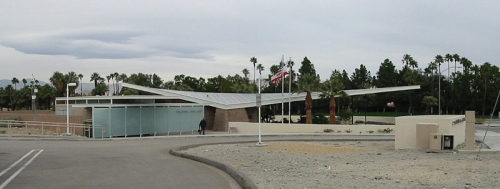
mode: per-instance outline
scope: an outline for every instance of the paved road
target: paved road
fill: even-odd
[[[0,178],[0,189],[7,188],[112,188],[240,188],[238,184],[225,173],[213,167],[200,163],[170,155],[168,150],[182,146],[196,144],[217,143],[243,141],[256,142],[258,137],[244,137],[208,136],[202,137],[194,136],[191,137],[126,138],[128,139],[78,141],[56,140],[10,140],[0,137]],[[305,136],[290,135],[286,136],[263,136],[262,141],[299,139],[304,140],[344,140],[359,136],[320,135],[314,136]],[[393,139],[393,136],[377,136],[373,135],[360,138],[371,139]],[[13,166],[22,156],[27,156],[21,161]]]

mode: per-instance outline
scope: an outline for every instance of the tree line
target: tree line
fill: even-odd
[[[269,67],[270,74],[262,76],[262,72],[266,69],[255,57],[251,57],[249,66],[253,66],[253,75],[248,68],[242,69],[241,74],[237,73],[225,76],[220,75],[210,78],[187,76],[183,74],[177,75],[172,80],[166,81],[156,74],[147,74],[139,73],[130,75],[114,73],[103,76],[96,72],[92,74],[88,80],[94,83],[94,89],[88,94],[84,94],[81,86],[84,76],[71,71],[66,74],[56,71],[50,79],[50,83],[40,86],[36,80],[27,85],[27,79],[22,79],[24,86],[17,90],[17,85],[20,81],[16,78],[12,78],[12,84],[0,89],[0,108],[6,108],[10,110],[31,109],[31,92],[33,88],[38,89],[36,104],[36,109],[50,109],[56,97],[66,96],[66,87],[68,83],[76,83],[77,87],[69,87],[69,96],[96,95],[145,95],[147,92],[121,87],[120,83],[124,82],[143,86],[166,89],[189,91],[230,93],[256,93],[259,80],[256,76],[262,78],[261,93],[281,93],[283,83],[285,92],[289,91],[289,77],[291,77],[292,92],[297,93],[303,92],[307,93],[305,103],[293,103],[291,108],[294,113],[306,113],[306,122],[312,123],[313,114],[327,113],[331,116],[330,122],[335,123],[335,114],[347,110],[355,112],[383,112],[387,111],[402,112],[409,114],[440,114],[462,114],[467,110],[474,110],[482,115],[488,115],[492,111],[500,86],[495,85],[500,79],[500,72],[498,67],[487,62],[480,65],[474,64],[469,60],[456,54],[436,55],[433,60],[422,67],[411,55],[405,53],[399,61],[400,69],[389,58],[382,61],[377,72],[373,74],[362,64],[350,74],[345,70],[341,71],[333,68],[330,76],[322,80],[316,72],[314,65],[308,58],[304,57],[298,70],[294,70],[295,63],[291,59],[285,63],[290,73],[280,83],[269,83],[270,78],[279,71],[280,62]],[[346,97],[344,90],[404,86],[421,85],[421,90],[394,92],[360,96]],[[322,99],[314,101],[310,98],[310,92],[322,92]],[[282,106],[270,106],[263,111],[279,111]],[[386,105],[391,102],[391,106]]]

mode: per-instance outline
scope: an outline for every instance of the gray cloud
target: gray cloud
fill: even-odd
[[[133,73],[154,71],[167,80],[178,74],[185,74],[193,77],[241,74],[242,68],[253,69],[248,59],[254,55],[267,69],[280,61],[282,55],[295,61],[296,70],[306,55],[312,62],[322,78],[327,78],[333,69],[345,70],[350,74],[363,63],[375,75],[381,62],[388,57],[400,70],[402,54],[411,54],[419,63],[419,67],[424,67],[438,54],[455,53],[468,58],[476,64],[481,64],[487,61],[500,66],[496,60],[500,37],[500,16],[498,12],[500,1],[489,0],[479,1],[454,0],[426,1],[363,0],[357,1],[318,1],[276,0],[234,1],[228,0],[206,1],[189,0],[181,1],[164,1],[148,0],[126,3],[116,0],[103,1],[93,0],[84,1],[66,0],[47,6],[47,1],[34,1],[27,3],[20,1],[0,1],[0,54],[3,59],[0,66],[9,68],[0,70],[0,77],[10,78],[24,73],[22,68],[10,68],[10,64],[26,63],[25,67],[42,68],[48,72],[64,69],[85,73],[99,71],[103,74],[107,72]],[[262,75],[270,73],[266,69]]]
[[[1,44],[27,54],[52,55],[68,55],[80,59],[120,59],[141,58],[159,55],[164,55],[181,58],[188,58],[209,60],[213,60],[213,56],[205,54],[205,50],[199,47],[192,47],[180,42],[176,43],[157,37],[150,43],[140,38],[147,37],[145,33],[132,30],[119,29],[80,29],[82,30],[59,31],[44,33],[31,33],[5,37]]]

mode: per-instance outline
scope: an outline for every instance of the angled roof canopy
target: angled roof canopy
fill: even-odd
[[[171,98],[180,99],[200,104],[211,106],[222,109],[232,109],[252,107],[256,106],[256,93],[218,93],[202,92],[182,91],[152,88],[127,83],[123,83],[122,86],[138,90],[160,95]],[[281,103],[283,96],[287,102],[290,96],[291,102],[298,101],[304,101],[307,93],[302,93],[285,94],[279,93],[261,93],[261,104],[264,105],[276,104]],[[413,86],[403,86],[397,87],[377,88],[367,89],[345,90],[346,93],[351,96],[399,91],[420,89],[420,85],[415,85]],[[315,92],[311,94],[313,99],[319,99],[321,92]]]

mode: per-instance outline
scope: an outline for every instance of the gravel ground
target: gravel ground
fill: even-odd
[[[266,142],[267,146],[263,147],[256,147],[254,143],[210,145],[187,149],[183,153],[204,157],[230,166],[238,170],[247,176],[261,189],[290,188],[298,188],[302,189],[309,188],[499,188],[500,164],[498,152],[481,152],[478,157],[478,152],[457,152],[451,151],[432,153],[421,150],[394,150],[394,141],[367,141],[353,142]]]

